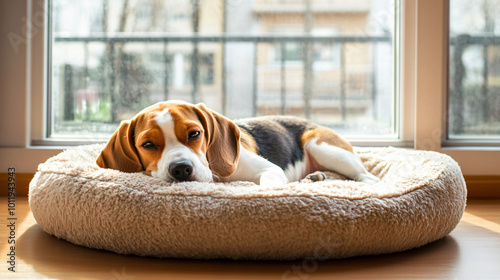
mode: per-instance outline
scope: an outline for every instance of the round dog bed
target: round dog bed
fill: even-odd
[[[458,164],[448,156],[438,153],[392,148],[354,148],[367,169],[382,180],[373,185],[346,180],[332,173],[328,173],[329,180],[319,182],[301,181],[282,186],[264,187],[247,182],[215,183],[188,182],[170,183],[139,173],[127,173],[99,167],[94,163],[104,145],[89,145],[69,149],[41,164],[30,186],[30,207],[37,222],[45,232],[79,245],[127,254],[160,257],[208,259],[249,259],[286,260],[306,258],[330,259],[397,252],[421,246],[444,237],[453,230],[461,218],[466,204],[466,186]]]

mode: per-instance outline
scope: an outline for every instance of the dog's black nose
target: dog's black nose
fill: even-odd
[[[192,162],[187,160],[186,160],[175,162],[169,165],[169,174],[177,180],[180,181],[187,181],[190,177],[193,171],[193,166]]]

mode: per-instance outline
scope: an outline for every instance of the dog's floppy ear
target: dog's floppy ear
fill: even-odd
[[[135,119],[128,121],[122,121],[118,129],[114,133],[101,153],[96,161],[97,165],[103,168],[107,168],[114,169],[126,172],[136,172],[143,171],[144,168],[141,162],[134,144],[134,133],[136,120]]]
[[[236,169],[239,156],[240,146],[239,148],[240,131],[234,122],[215,112],[207,108],[204,104],[200,103],[194,107],[205,129],[205,138],[207,141],[207,150],[206,154],[210,169],[211,169],[214,174],[220,177],[227,177],[234,173]]]

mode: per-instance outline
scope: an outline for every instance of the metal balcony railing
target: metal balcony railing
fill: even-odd
[[[221,79],[222,113],[226,114],[227,96],[226,78],[227,72],[224,51],[227,43],[249,43],[253,45],[254,53],[253,61],[252,102],[253,114],[257,115],[258,97],[258,61],[259,57],[258,48],[259,44],[266,43],[278,44],[284,54],[285,45],[289,43],[300,43],[303,47],[302,62],[304,66],[304,79],[303,96],[305,116],[309,117],[311,110],[311,105],[313,70],[312,46],[316,43],[334,43],[340,45],[340,109],[343,121],[347,115],[346,102],[349,98],[346,89],[346,44],[355,43],[363,43],[372,45],[371,63],[372,71],[370,79],[372,83],[370,96],[373,104],[377,95],[377,88],[375,84],[377,80],[377,60],[372,58],[376,56],[377,46],[381,44],[392,45],[392,37],[388,36],[312,36],[308,35],[286,36],[271,36],[231,35],[209,36],[202,35],[182,36],[149,35],[145,36],[129,35],[107,35],[106,34],[85,37],[63,36],[53,36],[54,43],[80,43],[84,45],[85,61],[88,61],[88,44],[97,42],[106,43],[109,49],[107,59],[112,69],[104,79],[109,79],[111,86],[111,103],[118,97],[115,88],[117,78],[113,67],[116,56],[116,45],[130,43],[163,44],[163,64],[166,75],[163,80],[163,95],[168,99],[169,93],[169,84],[168,46],[172,43],[192,43],[192,65],[190,71],[192,84],[191,95],[192,102],[198,102],[200,88],[199,79],[200,71],[198,61],[200,43],[222,43],[222,64]],[[282,54],[279,62],[281,71],[280,88],[281,112],[285,113],[286,103],[285,70],[287,66],[286,56]],[[69,85],[64,93],[65,98],[74,98]],[[65,119],[71,119],[71,109],[64,111]],[[118,122],[116,112],[112,112],[112,122]],[[83,72],[88,73],[88,67],[86,62]],[[65,83],[72,83],[66,79]]]
[[[456,135],[465,134],[466,120],[470,121],[474,119],[478,122],[483,123],[488,123],[491,116],[498,116],[500,113],[497,107],[491,104],[493,103],[490,92],[494,89],[489,83],[488,77],[495,76],[490,74],[490,67],[493,67],[490,47],[500,46],[500,36],[484,35],[479,36],[466,34],[450,38],[450,93],[450,119],[451,126],[450,133]],[[474,46],[482,48],[482,61],[481,78],[479,86],[479,97],[475,102],[470,102],[470,96],[478,92],[475,90],[467,89],[466,82],[467,72],[471,70],[464,60],[464,54],[467,48]],[[498,57],[498,49],[495,47],[493,56]],[[494,69],[498,74],[498,69]]]

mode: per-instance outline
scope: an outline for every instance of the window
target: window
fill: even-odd
[[[49,7],[50,18],[49,47],[49,111],[47,137],[55,139],[105,139],[115,130],[121,120],[130,118],[142,108],[162,100],[179,99],[194,103],[201,102],[233,119],[267,114],[287,114],[309,118],[351,137],[397,139],[400,133],[398,123],[399,99],[395,79],[397,73],[396,36],[398,8],[392,0],[357,0],[353,1],[321,0],[264,0],[242,1],[181,0],[171,1],[136,0],[93,0],[84,2],[51,1]]]
[[[118,43],[123,39],[148,35],[145,42],[127,42],[131,49],[141,47],[139,54],[127,60],[127,65],[134,65],[135,72],[126,75],[137,76],[137,83],[153,83],[145,89],[162,100],[165,93],[171,98],[183,98],[191,102],[193,90],[191,64],[194,45],[189,33],[193,26],[191,1],[150,1],[167,6],[163,10],[142,5],[138,16],[142,21],[126,21],[125,27],[134,24],[135,29],[125,33],[116,33],[118,26],[117,18],[123,2],[115,0],[86,1],[82,3],[71,1],[77,11],[60,13],[67,22],[57,21],[55,14],[69,1],[53,0],[12,1],[10,8],[20,13],[26,11],[26,19],[7,13],[5,27],[11,26],[7,44],[12,47],[1,53],[9,68],[6,72],[5,86],[12,89],[3,93],[6,97],[0,104],[0,113],[7,120],[7,133],[0,138],[5,166],[15,165],[19,172],[34,172],[38,163],[59,152],[64,147],[92,142],[104,142],[116,125],[110,119],[109,92],[90,86],[111,73],[87,68],[89,79],[72,79],[73,86],[87,81],[86,91],[77,90],[82,97],[80,119],[63,119],[64,107],[64,80],[53,72],[63,73],[64,63],[54,68],[54,48],[73,44],[72,52],[61,56],[70,64],[75,64],[72,73],[85,72],[85,61],[90,65],[107,65],[107,71],[119,63],[103,64],[100,60],[108,42]],[[389,115],[396,111],[394,136],[400,135],[392,141],[382,134],[365,134],[367,139],[349,138],[357,146],[394,145],[438,151],[449,155],[457,161],[465,175],[499,175],[499,138],[484,134],[448,139],[448,93],[449,83],[450,43],[448,39],[449,12],[455,0],[417,1],[395,1],[397,9],[401,2],[401,14],[391,6],[371,12],[369,23],[357,33],[365,36],[358,45],[372,46],[371,40],[377,40],[378,68],[394,64],[389,72],[377,71],[377,94],[377,110]],[[228,20],[213,25],[200,20],[198,31],[198,58],[204,55],[213,56],[206,70],[198,69],[198,78],[208,80],[197,84],[197,102],[202,101],[233,118],[251,116],[254,110],[261,115],[264,107],[256,107],[254,101],[280,112],[305,115],[305,108],[293,107],[292,102],[306,104],[301,91],[294,97],[293,89],[305,87],[303,81],[311,78],[314,88],[321,82],[325,88],[341,88],[333,81],[324,81],[317,73],[304,80],[304,66],[295,66],[290,62],[285,62],[286,69],[271,78],[276,83],[271,100],[264,100],[263,82],[272,82],[265,75],[268,67],[281,71],[281,62],[270,61],[270,51],[276,43],[258,19],[258,13],[269,13],[277,7],[258,6],[256,1],[227,1],[225,12],[222,3],[200,10],[200,18],[207,14],[216,14],[215,18]],[[357,11],[366,9],[368,1],[311,1],[313,12],[320,14],[318,6],[329,3],[350,17]],[[339,38],[355,40],[354,29],[347,36],[342,25],[325,24],[314,15],[311,31],[315,28],[332,28],[337,32],[333,38],[322,38],[320,34],[314,44],[330,40],[335,47]],[[97,24],[91,29],[81,19],[92,17],[95,24],[101,22],[100,15],[106,10],[110,11],[109,30],[105,35]],[[359,124],[341,131],[364,131],[360,128],[361,119],[354,118],[350,109],[345,111],[348,124]],[[293,1],[285,10],[289,13],[300,8],[304,15],[304,2]],[[86,121],[86,108],[95,106],[93,94],[102,100]],[[148,79],[142,79],[141,66],[132,61],[147,62]],[[401,87],[400,94],[382,100],[379,96]],[[124,118],[137,112],[121,110],[115,119]],[[401,71],[392,54],[401,51]],[[353,66],[346,63],[345,86]],[[384,1],[372,0],[370,6],[372,10]],[[494,84],[493,76],[490,65],[488,85]],[[345,87],[347,109],[351,92]],[[281,79],[285,81],[285,95],[281,95]],[[303,31],[305,24],[301,21],[295,28]],[[310,118],[321,121],[313,109]],[[84,60],[86,41],[88,45],[88,60]],[[214,96],[208,94],[209,90],[219,86]],[[382,56],[380,52],[385,48],[390,55]],[[278,5],[285,0],[275,1],[264,1]],[[400,43],[388,45],[387,38]],[[256,44],[259,48],[258,60],[255,59]],[[248,26],[249,20],[254,20],[259,24]],[[144,103],[154,102],[150,94]],[[339,105],[334,113],[339,120]],[[317,65],[306,67],[313,72]],[[158,12],[154,18],[150,16],[153,10]],[[402,24],[391,24],[392,20],[398,23],[400,16]],[[367,111],[366,119],[370,120],[371,112]],[[484,1],[473,2],[480,7]],[[218,34],[216,28],[227,31]],[[298,34],[283,34],[282,38]],[[313,91],[313,103],[318,103]],[[346,43],[344,53],[350,52]],[[231,61],[234,57],[247,59]],[[241,104],[246,105],[245,110],[239,109]],[[130,5],[134,4],[138,0],[129,0]],[[135,86],[136,92],[143,89],[139,86]],[[69,33],[77,25],[79,30]],[[166,48],[162,42],[168,37]],[[60,130],[55,129],[56,125],[62,125]],[[169,26],[159,28],[159,23]],[[78,105],[69,106],[74,111]],[[332,127],[343,125],[340,121]],[[387,33],[382,26],[389,26]],[[115,85],[120,81],[115,76]],[[161,73],[171,73],[168,77]],[[383,91],[382,86],[390,88]]]
[[[450,4],[450,14],[449,91],[449,97],[448,138],[453,139],[500,140],[500,29],[500,9],[496,0],[469,1],[465,0],[452,0]]]

